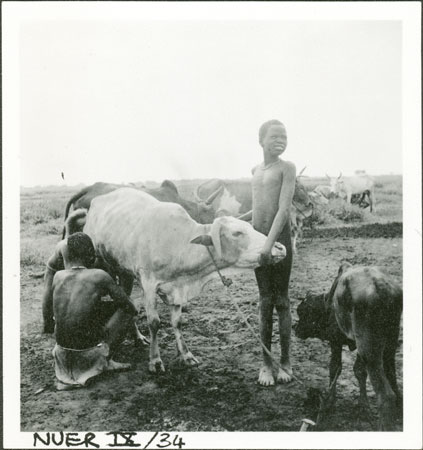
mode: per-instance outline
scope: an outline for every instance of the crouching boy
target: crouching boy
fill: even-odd
[[[112,359],[117,347],[124,338],[129,326],[133,325],[133,317],[137,312],[125,293],[104,270],[91,268],[95,260],[95,252],[93,244],[88,235],[79,232],[67,237],[67,255],[69,263],[66,270],[59,271],[55,274],[52,286],[56,344],[53,350],[58,391],[84,386],[89,379],[105,371],[130,368],[129,364],[118,363]],[[112,301],[101,300],[108,295]]]

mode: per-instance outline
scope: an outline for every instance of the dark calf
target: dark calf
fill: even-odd
[[[397,346],[402,308],[402,289],[388,276],[375,267],[353,267],[346,262],[340,268],[337,276],[328,294],[316,295],[307,294],[306,299],[297,307],[299,321],[295,328],[296,335],[302,339],[313,337],[329,341],[331,348],[330,373],[330,384],[334,378],[337,371],[342,369],[342,345],[348,345],[351,351],[357,349],[358,353],[354,367],[354,372],[358,380],[360,389],[360,404],[366,408],[368,407],[366,388],[367,372],[377,397],[379,412],[379,430],[394,430],[395,402],[399,407],[402,403],[396,380],[395,355]]]

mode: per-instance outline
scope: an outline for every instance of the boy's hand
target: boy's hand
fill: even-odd
[[[272,259],[271,248],[269,249],[266,247],[264,247],[260,253],[259,260],[259,265],[261,266],[268,265],[272,264]]]

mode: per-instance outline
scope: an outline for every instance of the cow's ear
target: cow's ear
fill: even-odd
[[[213,244],[213,242],[211,236],[207,234],[203,235],[201,235],[196,237],[190,241],[190,243],[203,245],[206,246],[212,246]]]

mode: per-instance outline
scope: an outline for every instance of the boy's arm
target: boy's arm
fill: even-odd
[[[135,315],[137,314],[137,310],[128,297],[123,289],[114,282],[110,275],[104,272],[104,280],[102,286],[104,290],[102,294],[110,296],[118,308],[121,308],[130,314]]]
[[[261,264],[271,263],[271,251],[277,239],[283,230],[288,220],[290,220],[290,214],[293,195],[294,195],[296,178],[296,169],[294,164],[287,162],[282,170],[283,172],[283,180],[279,200],[278,211],[275,217],[261,254]]]
[[[54,279],[55,273],[60,270],[64,269],[63,259],[62,255],[63,241],[56,245],[54,252],[47,261],[44,277],[44,289],[42,299],[43,330],[44,333],[50,334],[54,332],[55,322],[53,318],[54,315],[53,310],[53,301]]]
[[[66,245],[65,241],[60,241],[56,246],[53,254],[51,255],[46,264],[47,268],[53,271],[63,270],[64,268],[64,261],[62,251],[64,246]]]

